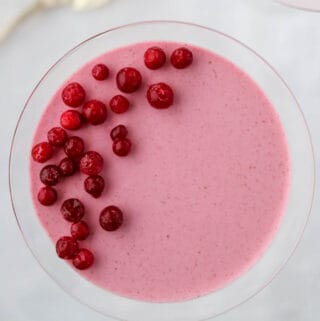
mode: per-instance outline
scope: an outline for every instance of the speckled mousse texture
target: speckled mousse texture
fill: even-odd
[[[62,201],[71,197],[79,198],[84,204],[86,209],[85,219],[92,230],[91,236],[80,245],[89,248],[95,253],[96,261],[90,269],[76,272],[99,286],[122,296],[141,300],[162,302],[186,300],[203,295],[223,287],[248,270],[263,254],[277,231],[285,210],[289,186],[290,170],[289,155],[285,134],[275,110],[262,91],[246,74],[224,58],[201,48],[187,45],[193,52],[194,60],[191,66],[183,70],[174,69],[168,61],[171,51],[184,44],[163,42],[155,44],[164,49],[167,55],[167,64],[162,68],[153,72],[144,66],[143,53],[152,43],[140,43],[108,52],[87,64],[66,81],[77,81],[85,87],[88,99],[98,99],[107,103],[112,96],[119,93],[115,81],[116,72],[123,67],[132,66],[140,69],[144,83],[138,92],[126,95],[131,103],[130,111],[117,116],[110,111],[106,122],[99,126],[86,126],[72,133],[83,138],[87,149],[99,152],[106,159],[102,175],[106,181],[106,189],[98,200],[84,192],[83,183],[85,176],[79,173],[70,178],[65,179],[57,186],[58,202],[52,207],[42,207],[35,198],[41,185],[38,174],[43,165],[30,161],[31,186],[36,213],[54,243],[61,235],[70,235],[70,224],[63,219],[59,210]],[[45,140],[47,131],[52,127],[59,125],[60,114],[67,109],[61,99],[62,86],[49,103],[35,132],[34,143]],[[174,105],[166,110],[157,110],[149,106],[145,96],[149,84],[165,81],[173,88],[175,95]],[[112,153],[112,142],[109,136],[111,129],[121,123],[127,126],[133,145],[132,153],[127,158],[119,158]],[[121,208],[125,217],[124,225],[116,232],[108,233],[99,226],[99,213],[106,205],[115,205]],[[105,81],[98,82],[91,75],[91,68],[97,63],[106,63],[110,70],[110,77]],[[57,163],[64,157],[62,149],[49,163]]]

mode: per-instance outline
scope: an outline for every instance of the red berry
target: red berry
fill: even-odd
[[[105,208],[101,211],[99,222],[102,228],[107,231],[114,231],[116,230],[122,225],[123,221],[123,214],[121,210],[118,207],[114,206],[109,206]]]
[[[92,75],[96,80],[101,81],[107,79],[109,75],[109,70],[107,66],[103,64],[98,64],[94,66],[92,70]]]
[[[94,151],[87,151],[83,156],[80,161],[79,167],[81,172],[87,175],[96,175],[100,173],[103,167],[103,160],[102,156],[98,153]]]
[[[174,98],[174,94],[170,86],[164,83],[158,83],[150,86],[147,92],[147,97],[149,104],[153,107],[158,109],[162,109],[169,108],[173,103]]]
[[[56,246],[56,251],[59,257],[63,259],[72,259],[78,251],[78,244],[76,240],[75,240],[71,237],[67,236],[63,236],[57,241]]]
[[[171,63],[174,67],[178,69],[182,69],[187,67],[191,64],[193,60],[193,56],[192,52],[188,49],[184,47],[182,47],[173,51],[172,55],[171,56]]]
[[[40,163],[44,163],[45,162],[51,158],[53,154],[53,149],[51,145],[47,142],[43,142],[36,144],[32,149],[32,150],[31,154],[34,160]]]
[[[129,107],[129,102],[126,97],[125,97],[121,95],[116,95],[110,100],[109,105],[112,111],[119,114],[123,113],[127,111]]]
[[[158,69],[164,65],[166,61],[166,56],[164,52],[161,48],[157,47],[152,47],[147,49],[144,55],[144,62],[147,68],[154,70]]]
[[[128,132],[127,128],[123,125],[120,124],[112,129],[110,135],[111,139],[114,140],[119,139],[123,139],[127,137]]]
[[[68,137],[67,133],[66,132],[63,128],[59,127],[55,127],[50,130],[49,130],[47,134],[47,138],[50,144],[58,147],[63,146],[66,141]]]
[[[127,67],[122,69],[117,73],[116,77],[118,89],[125,93],[131,93],[137,90],[138,90],[141,85],[142,79],[140,72],[134,68],[130,67]]]
[[[79,240],[84,240],[88,237],[89,233],[89,228],[86,222],[82,221],[78,221],[80,222],[74,223],[71,226],[71,235],[74,239]]]
[[[92,125],[99,125],[103,123],[106,120],[107,116],[107,109],[105,104],[97,100],[91,100],[87,102],[86,102],[83,107],[82,109],[82,113],[85,119]]]
[[[81,201],[75,198],[71,198],[66,200],[65,200],[62,205],[60,210],[63,216],[67,221],[76,223],[80,221],[84,215],[85,210],[84,206]]]
[[[73,175],[76,171],[77,170],[77,166],[73,160],[69,158],[65,157],[67,158],[62,159],[59,165],[60,172],[62,176],[69,176]]]
[[[94,261],[94,256],[90,250],[83,248],[79,250],[73,259],[73,264],[77,269],[82,270],[89,268],[93,263]]]
[[[41,182],[45,185],[50,186],[56,185],[59,181],[60,175],[60,171],[58,166],[54,165],[46,165],[40,172],[40,178]]]
[[[73,136],[69,138],[65,144],[64,147],[65,154],[69,157],[74,160],[79,160],[82,156],[85,148],[83,140],[79,137],[77,136]]]
[[[72,110],[67,110],[61,114],[60,121],[61,126],[66,129],[71,130],[76,130],[80,128],[82,124],[82,116],[78,111]]]
[[[62,93],[62,98],[65,104],[71,107],[78,107],[84,102],[86,94],[84,88],[78,83],[76,82],[68,84],[63,90]]]
[[[116,139],[113,143],[113,152],[118,156],[123,157],[128,155],[131,150],[131,142],[129,139],[125,138],[123,139]]]
[[[38,193],[38,200],[41,204],[45,206],[49,206],[55,203],[57,199],[57,193],[55,189],[49,186],[45,186],[40,189]]]
[[[96,198],[100,197],[104,189],[105,185],[104,178],[98,175],[91,175],[87,177],[84,182],[84,187],[87,193],[88,193],[94,197],[95,198]]]

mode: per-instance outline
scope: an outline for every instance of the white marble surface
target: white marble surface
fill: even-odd
[[[0,180],[1,187],[0,200],[1,223],[0,228],[0,246],[1,250],[0,269],[0,321],[55,321],[62,320],[85,321],[100,321],[108,320],[75,301],[54,284],[36,262],[27,248],[17,227],[10,204],[7,176],[8,158],[10,142],[18,116],[29,93],[48,67],[70,48],[87,37],[108,28],[133,21],[159,19],[170,19],[195,22],[221,30],[241,40],[264,56],[284,77],[300,102],[311,130],[316,156],[317,166],[319,166],[320,134],[320,13],[304,12],[282,6],[271,1],[257,0],[164,0],[160,1],[144,0],[114,0],[103,9],[86,13],[76,13],[67,9],[52,10],[35,16],[27,21],[4,43],[0,45]],[[320,319],[320,212],[319,191],[317,187],[315,202],[308,226],[298,249],[287,265],[270,286],[251,300],[216,320],[225,321],[257,320],[262,321],[314,321]],[[32,0],[0,0],[0,26],[15,13]]]

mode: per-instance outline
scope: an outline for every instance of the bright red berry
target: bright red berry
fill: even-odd
[[[144,55],[144,62],[147,68],[154,70],[158,69],[164,65],[166,61],[166,56],[164,52],[161,48],[157,47],[152,47],[147,49]]]
[[[59,257],[63,259],[72,259],[78,251],[78,244],[76,240],[71,237],[67,236],[63,236],[57,241],[56,246],[56,251]]]
[[[37,196],[38,200],[41,204],[45,206],[49,206],[55,203],[57,199],[57,193],[55,189],[49,186],[45,186],[40,189]]]
[[[126,138],[122,139],[116,139],[113,143],[113,152],[118,156],[122,157],[126,156],[130,153],[131,149],[131,145],[132,145],[130,140]]]
[[[114,231],[116,230],[122,225],[123,221],[123,214],[121,210],[118,207],[114,206],[109,206],[105,208],[104,208],[100,214],[100,217],[99,222],[102,228],[107,231]]]
[[[65,176],[70,176],[74,174],[76,172],[77,168],[77,166],[75,162],[71,159],[67,157],[63,159],[62,159],[59,164],[59,167],[61,175],[67,177]]]
[[[59,127],[55,127],[51,129],[50,129],[47,134],[47,138],[50,144],[57,147],[63,146],[66,141],[68,137],[67,133],[63,128]]]
[[[82,156],[84,152],[84,148],[85,148],[83,140],[79,137],[77,136],[73,136],[69,138],[68,139],[65,144],[64,147],[65,154],[70,158],[74,160],[79,160]]]
[[[66,129],[69,130],[76,130],[80,128],[82,124],[82,116],[78,111],[72,110],[67,110],[61,114],[60,121],[61,126]]]
[[[103,160],[102,156],[98,153],[94,151],[87,151],[83,156],[80,161],[79,166],[81,172],[87,175],[96,175],[100,173],[103,167]]]
[[[85,210],[84,206],[81,201],[75,198],[71,198],[66,200],[65,200],[62,205],[60,210],[63,216],[67,221],[76,223],[80,221],[84,215]]]
[[[96,80],[101,81],[107,79],[109,75],[109,70],[107,66],[103,64],[96,64],[92,69],[92,75]]]
[[[129,107],[129,102],[127,98],[121,95],[117,95],[113,97],[112,97],[109,103],[109,105],[112,111],[119,114],[123,113],[127,111]]]
[[[103,178],[99,175],[91,175],[87,177],[84,182],[84,187],[87,193],[88,193],[94,197],[95,198],[99,198],[101,195],[103,191],[105,186],[105,182]]]
[[[79,240],[84,240],[88,237],[89,233],[89,228],[86,222],[82,221],[78,221],[80,222],[74,223],[71,226],[70,232],[71,230],[71,235],[74,239]]]
[[[153,107],[158,109],[162,109],[169,108],[173,103],[174,98],[174,94],[170,86],[164,83],[158,83],[150,86],[147,92],[147,97],[149,104]]]
[[[45,185],[50,186],[56,185],[59,181],[60,177],[60,171],[58,166],[54,165],[46,165],[40,172],[40,178],[41,182]]]
[[[130,67],[128,67],[121,69],[117,74],[116,78],[117,82],[118,89],[125,93],[131,93],[139,89],[141,85],[142,79],[140,72],[134,68]]]
[[[188,49],[184,47],[182,47],[173,51],[172,55],[171,56],[171,63],[174,67],[178,69],[182,69],[187,67],[191,64],[193,60],[193,56],[192,52]]]
[[[90,250],[83,248],[79,250],[73,259],[73,264],[77,269],[82,270],[89,268],[93,263],[94,261],[94,256]]]
[[[91,100],[87,102],[86,102],[83,107],[82,109],[82,113],[85,119],[92,125],[99,125],[106,121],[107,115],[107,109],[105,104],[97,100]]]
[[[50,159],[52,157],[53,153],[53,149],[51,145],[47,142],[43,142],[36,144],[32,149],[31,154],[33,158],[36,162],[43,163]]]
[[[62,98],[65,104],[71,107],[78,107],[84,102],[86,94],[84,88],[78,83],[76,82],[68,84],[63,90],[62,93]]]
[[[124,125],[121,124],[115,127],[111,130],[110,136],[113,141],[118,139],[122,139],[126,138],[127,134],[128,134],[128,130],[127,129]]]

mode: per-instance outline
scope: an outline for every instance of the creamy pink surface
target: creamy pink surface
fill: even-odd
[[[64,180],[56,187],[59,194],[58,202],[53,207],[42,207],[35,198],[40,187],[39,172],[43,165],[31,161],[30,170],[35,209],[44,227],[54,242],[62,235],[69,235],[70,224],[62,218],[59,209],[63,200],[72,197],[81,199],[86,208],[85,219],[89,224],[93,234],[80,245],[92,250],[96,258],[94,266],[80,273],[89,280],[110,291],[128,297],[151,301],[171,301],[184,300],[206,294],[224,286],[246,271],[263,253],[276,232],[285,209],[290,176],[288,152],[285,135],[273,107],[254,82],[243,72],[231,63],[213,53],[200,48],[189,46],[194,56],[194,62],[188,69],[176,70],[168,62],[162,69],[155,71],[148,70],[143,63],[143,53],[151,44],[142,43],[108,52],[85,66],[73,75],[68,81],[79,81],[86,89],[88,99],[99,99],[107,103],[112,96],[119,93],[115,83],[115,74],[121,67],[134,66],[142,72],[144,86],[136,93],[127,95],[132,105],[128,113],[117,115],[110,112],[105,124],[98,126],[86,126],[82,129],[68,134],[82,136],[88,150],[98,151],[106,159],[103,173],[107,187],[101,198],[95,200],[83,190],[84,175],[78,174]],[[169,110],[157,110],[149,106],[145,97],[147,85],[162,81],[171,85],[175,93],[175,103]],[[66,108],[60,98],[61,88],[50,102],[35,133],[34,143],[46,140],[46,133],[51,127],[59,125],[59,116]],[[112,143],[109,135],[111,128],[120,123],[127,125],[133,145],[132,153],[127,158],[119,158],[112,153]],[[98,220],[100,211],[107,205],[117,205],[124,211],[125,223],[118,231],[110,233],[100,228]],[[94,63],[105,63],[110,67],[111,74],[108,80],[99,82],[92,78],[91,69]],[[180,44],[171,43],[160,43],[168,56]],[[56,163],[65,156],[60,150],[49,163]]]

